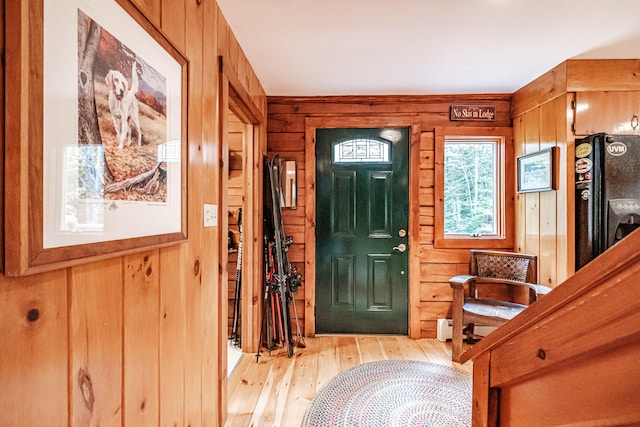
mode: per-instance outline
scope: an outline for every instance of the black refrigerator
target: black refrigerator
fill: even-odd
[[[627,235],[640,225],[640,135],[614,135],[598,133],[575,141],[575,184],[576,188],[575,203],[576,225],[576,271]]]

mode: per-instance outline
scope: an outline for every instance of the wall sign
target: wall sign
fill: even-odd
[[[462,105],[451,105],[450,110],[450,121],[494,121],[496,113],[496,106]]]

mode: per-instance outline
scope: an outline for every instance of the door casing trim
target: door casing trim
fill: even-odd
[[[304,335],[312,338],[315,334],[315,292],[316,274],[315,270],[316,240],[315,236],[316,200],[315,194],[316,184],[316,128],[390,128],[409,127],[409,173],[408,244],[409,248],[408,263],[408,323],[409,337],[413,339],[420,338],[420,263],[419,190],[420,144],[421,124],[415,116],[375,116],[361,117],[323,116],[321,117],[306,117],[305,122],[305,233],[305,268],[304,272],[305,290],[305,312]]]

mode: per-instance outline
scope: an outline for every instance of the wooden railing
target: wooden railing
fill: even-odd
[[[461,362],[474,360],[473,399],[473,426],[509,425],[640,425],[640,230],[637,230],[580,270],[518,316],[498,329],[462,355]]]

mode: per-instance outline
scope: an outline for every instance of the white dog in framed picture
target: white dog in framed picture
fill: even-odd
[[[118,149],[123,150],[125,140],[127,140],[127,146],[131,145],[132,124],[136,129],[138,146],[142,145],[142,131],[140,126],[139,111],[139,104],[136,97],[139,87],[137,71],[137,63],[134,61],[132,65],[132,83],[130,88],[127,80],[122,73],[116,70],[110,70],[105,77],[105,81],[109,89],[109,106],[118,141]]]

